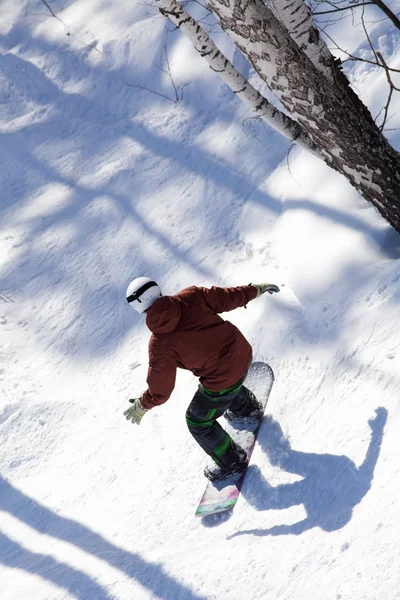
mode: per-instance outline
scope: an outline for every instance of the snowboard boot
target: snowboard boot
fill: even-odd
[[[229,408],[224,412],[224,417],[229,421],[234,423],[235,422],[249,423],[257,421],[263,417],[265,408],[263,407],[262,403],[257,400],[253,392],[250,390],[245,389],[248,393],[248,397],[246,401],[244,406],[239,410],[233,410]],[[236,398],[234,402],[236,405]]]
[[[204,470],[204,474],[210,481],[215,482],[221,481],[229,478],[235,475],[239,475],[245,471],[248,466],[249,462],[246,451],[232,441],[232,445],[236,451],[237,455],[237,459],[228,466],[218,465],[215,463],[208,465]]]

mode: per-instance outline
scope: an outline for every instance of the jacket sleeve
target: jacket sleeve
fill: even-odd
[[[246,305],[250,301],[256,298],[257,294],[257,289],[251,285],[250,285],[236,287],[224,288],[214,286],[210,289],[206,288],[199,288],[203,294],[205,303],[213,310],[217,313],[227,312]]]
[[[147,409],[151,409],[164,403],[169,399],[175,386],[177,364],[175,360],[168,351],[165,345],[158,342],[157,338],[152,336],[149,346],[149,363],[147,379],[148,389],[143,394],[141,400],[142,406]]]

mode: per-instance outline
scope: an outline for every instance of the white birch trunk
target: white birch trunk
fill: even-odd
[[[180,3],[175,0],[156,0],[160,12],[166,17],[185,34],[189,37],[197,51],[209,64],[210,68],[219,74],[223,80],[240,99],[245,102],[254,113],[283,136],[321,157],[321,154],[311,139],[298,123],[276,108],[249,83],[233,65],[219,50],[208,34],[187,12]]]
[[[207,5],[218,18],[222,27],[246,56],[260,76],[267,84],[282,104],[310,136],[324,155],[327,163],[345,176],[355,188],[363,194],[396,229],[400,232],[400,155],[390,145],[374,122],[368,110],[342,79],[338,78],[337,85],[330,85],[326,79],[289,35],[287,30],[261,0],[205,0]]]
[[[276,17],[286,28],[290,36],[309,58],[317,69],[334,84],[335,80],[333,73],[334,71],[334,59],[327,46],[314,24],[312,14],[310,9],[303,0],[268,0],[268,3]]]

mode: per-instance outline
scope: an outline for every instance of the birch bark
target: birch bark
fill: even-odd
[[[347,86],[348,92],[340,85],[332,85],[321,73],[292,38],[284,26],[261,0],[206,0],[207,5],[217,17],[222,27],[245,55],[282,104],[309,135],[323,154],[327,163],[343,174],[358,191],[400,232],[400,155],[390,145],[374,122],[368,110],[354,93]]]
[[[287,30],[290,36],[303,51],[313,63],[315,67],[333,83],[335,82],[334,74],[334,59],[328,48],[314,24],[311,11],[303,0],[269,0],[268,3],[277,19],[282,23]]]
[[[254,113],[283,136],[309,150],[321,158],[321,154],[309,136],[298,123],[276,108],[249,83],[233,65],[219,50],[208,34],[187,12],[180,3],[175,0],[156,0],[160,12],[166,17],[185,34],[189,37],[197,51],[209,64],[210,68],[219,74],[223,80],[240,99],[245,102]]]
[[[351,101],[357,103],[357,98],[346,77],[335,62],[334,58],[314,23],[311,11],[303,0],[268,0],[268,4],[274,14],[280,22],[287,30],[290,36],[311,61],[318,70],[328,79],[330,83],[341,88]]]

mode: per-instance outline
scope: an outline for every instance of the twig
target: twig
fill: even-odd
[[[395,26],[396,28],[400,29],[400,21],[396,14],[392,12],[388,6],[382,1],[384,0],[374,0],[374,4],[380,8],[384,13],[392,22]]]
[[[146,1],[142,2],[138,2],[138,5],[146,7],[151,10],[148,13],[146,9],[146,15],[153,18],[163,18],[161,14],[160,16],[159,10],[155,7],[153,3]]]
[[[364,2],[366,3],[361,3],[347,6],[343,7],[336,8],[332,10],[326,11],[313,12],[313,15],[320,15],[334,13],[342,11],[351,10],[360,6],[364,6],[368,5],[375,4],[375,2]]]
[[[291,176],[293,180],[298,186],[298,187],[302,187],[301,186],[297,180],[296,180],[291,171],[290,164],[290,154],[292,150],[292,149],[296,147],[296,143],[292,143],[288,150],[287,155],[287,166],[289,173]]]
[[[47,2],[46,0],[41,0],[42,2],[46,7],[54,18],[60,22],[64,27],[68,29],[68,28],[65,22],[63,22],[61,18],[60,19]],[[68,31],[66,35],[70,36],[71,35]]]
[[[242,128],[243,130],[246,135],[250,135],[251,137],[259,142],[262,142],[256,134],[254,129],[252,126],[254,120],[257,124],[258,123],[263,120],[259,117],[249,117],[245,119],[244,119],[242,123]]]
[[[175,100],[166,95],[151,89],[144,86],[132,84],[128,83],[124,78],[121,78],[125,85],[129,86],[130,87],[145,91],[159,96],[170,101],[175,104],[177,103],[177,100]]]
[[[361,20],[364,32],[372,52],[374,55],[377,63],[379,63],[379,58],[378,60],[377,54],[371,40],[366,26],[364,17],[365,13],[365,8],[364,6],[362,12],[361,16]]]
[[[339,46],[332,38],[328,33],[324,32],[329,39],[335,46],[336,48],[348,56],[349,58],[342,61],[343,63],[349,61],[349,60],[353,61],[364,62],[381,68],[385,68],[384,65],[377,61],[374,61],[359,57],[353,55]],[[393,67],[385,66],[391,72],[400,73],[400,69],[394,69]]]
[[[164,73],[168,76],[171,82],[175,95],[175,102],[176,104],[179,100],[179,95],[177,87],[174,80],[172,76],[170,64],[168,55],[167,44],[167,37],[165,37],[163,49],[165,58],[166,68],[158,67]]]
[[[182,99],[183,93],[183,89],[189,84],[180,85],[176,85],[175,81],[172,74],[171,65],[169,60],[168,51],[168,34],[170,31],[167,26],[166,32],[167,31],[164,41],[163,49],[164,53],[166,67],[164,68],[161,66],[153,63],[155,67],[168,76],[174,91],[175,96],[175,100],[170,98],[168,99],[176,104]]]
[[[53,17],[62,22],[59,18],[54,12],[47,2],[45,1],[47,0],[42,0],[42,2],[47,8],[49,10]]]
[[[102,55],[102,53],[96,46],[97,42],[95,39],[92,43],[88,44],[84,42],[75,36],[70,33],[68,25],[61,19],[60,19],[50,6],[46,0],[41,0],[42,2],[46,7],[54,18],[58,20],[67,30],[66,35],[74,39],[79,43],[88,48],[93,48]]]
[[[273,135],[277,132],[267,125],[267,124],[261,117],[256,116],[254,117],[248,117],[242,121],[242,128],[244,132],[247,136],[251,136],[254,139],[260,143],[263,143],[262,139],[257,135],[256,127],[253,127],[253,122],[262,128],[266,134]]]
[[[384,115],[383,122],[379,128],[382,132],[387,121],[388,112],[394,89],[395,90],[400,92],[400,89],[394,85],[390,76],[390,72],[388,67],[381,53],[377,51],[377,57],[382,63],[383,67],[385,70],[386,76],[390,89],[388,99],[386,104],[384,108]]]

